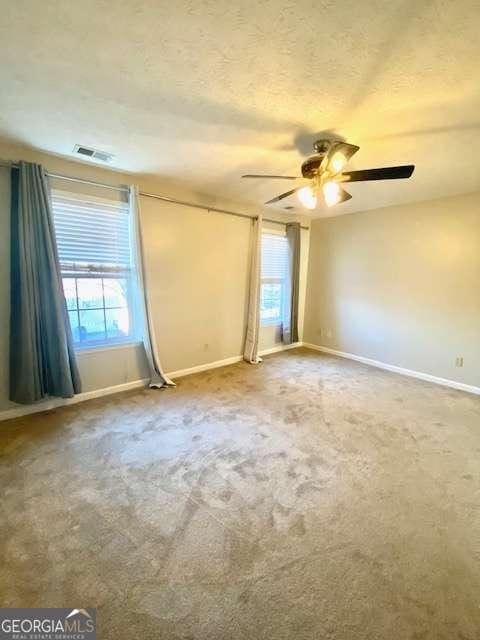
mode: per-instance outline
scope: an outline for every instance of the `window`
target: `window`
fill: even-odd
[[[288,247],[287,238],[282,235],[271,233],[262,233],[262,242],[261,286],[260,299],[260,317],[262,325],[271,324],[281,324],[283,316],[284,306],[286,303],[288,276]]]
[[[64,290],[75,347],[86,347],[132,341],[136,338],[133,313],[134,275],[129,211],[127,203],[74,195],[53,190],[52,197],[53,215]]]

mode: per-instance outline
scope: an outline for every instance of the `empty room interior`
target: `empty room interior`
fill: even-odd
[[[159,1],[0,1],[0,479],[1,489],[0,637],[12,639],[319,640],[478,640],[480,636],[480,156],[480,6],[476,0],[391,0],[294,2]]]

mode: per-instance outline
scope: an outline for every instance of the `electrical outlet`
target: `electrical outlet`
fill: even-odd
[[[209,343],[205,343],[204,346],[204,351],[208,351],[209,349]]]
[[[326,337],[329,339],[333,338],[332,337],[332,331],[331,329],[327,329],[326,332]]]
[[[455,362],[455,366],[458,367],[463,367],[463,357],[457,357]]]

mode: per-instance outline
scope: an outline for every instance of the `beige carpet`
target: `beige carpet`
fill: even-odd
[[[176,390],[131,392],[1,424],[2,527],[1,596],[2,606],[97,606],[98,639],[164,638],[170,640],[265,639],[404,640],[477,640],[480,635],[480,398],[303,349],[268,357],[259,367],[242,363],[181,379]]]

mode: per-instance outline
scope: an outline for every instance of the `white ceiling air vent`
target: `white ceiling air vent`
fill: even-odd
[[[74,148],[73,152],[81,156],[90,158],[104,162],[109,162],[113,159],[113,155],[106,152],[76,144]]]

